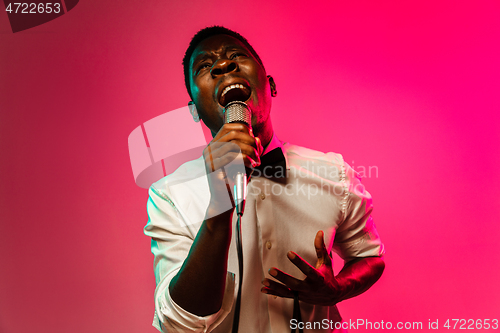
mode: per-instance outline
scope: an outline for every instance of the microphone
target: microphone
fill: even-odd
[[[247,104],[241,101],[234,101],[227,104],[224,109],[224,123],[233,123],[238,122],[242,123],[246,125],[251,129],[251,111]],[[233,196],[236,207],[236,212],[239,216],[243,215],[247,191],[247,174],[242,172],[238,172],[235,176],[235,183],[233,191]]]

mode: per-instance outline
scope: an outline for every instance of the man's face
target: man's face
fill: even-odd
[[[247,48],[237,39],[227,35],[217,35],[206,39],[199,44],[192,54],[190,61],[190,77],[191,93],[200,117],[213,133],[217,133],[223,124],[223,107],[231,101],[237,100],[246,102],[252,112],[252,125],[254,133],[257,136],[265,123],[268,122],[271,105],[271,91],[269,82],[264,69]]]

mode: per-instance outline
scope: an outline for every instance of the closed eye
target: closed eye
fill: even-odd
[[[230,55],[230,59],[233,60],[238,57],[242,56],[246,56],[246,54],[241,52],[235,52]]]
[[[206,68],[210,68],[211,66],[212,65],[206,62],[201,64],[196,68],[196,74],[197,74],[202,71],[202,70]]]

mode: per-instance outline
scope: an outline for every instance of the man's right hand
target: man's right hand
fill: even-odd
[[[260,165],[260,159],[263,149],[260,139],[258,137],[254,137],[252,132],[246,125],[239,123],[229,123],[223,125],[217,134],[203,152],[209,183],[211,195],[210,208],[212,214],[222,213],[226,210],[221,208],[224,202],[227,202],[227,195],[231,196],[231,190],[226,181],[227,174],[223,168],[233,161],[237,158],[242,158],[242,163],[245,167],[250,168]]]
[[[169,287],[170,295],[175,302],[184,309],[199,316],[205,316],[215,313],[221,308],[224,292],[227,270],[227,260],[231,238],[231,219],[234,209],[227,209],[228,193],[231,197],[231,191],[226,185],[224,168],[242,153],[244,166],[249,167],[260,165],[260,155],[264,151],[259,138],[255,137],[246,125],[238,123],[231,123],[223,126],[204,151],[205,164],[210,186],[211,198],[206,217],[197,234],[189,253],[180,270],[170,283]]]
[[[243,153],[243,160],[246,167],[255,167],[260,165],[260,154],[264,151],[259,138],[253,136],[253,134],[246,125],[239,123],[229,123],[223,125],[217,134],[203,152],[207,169],[207,171],[213,172],[223,167],[235,159],[239,153]]]

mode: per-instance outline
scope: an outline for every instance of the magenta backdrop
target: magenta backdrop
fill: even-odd
[[[146,221],[147,191],[134,185],[127,147],[127,135],[142,123],[158,115],[185,105],[189,100],[183,84],[181,60],[190,37],[202,27],[219,23],[243,33],[255,47],[279,87],[271,113],[275,129],[281,139],[320,150],[340,152],[359,171],[366,167],[365,184],[374,197],[376,223],[387,249],[385,275],[368,293],[339,305],[345,320],[365,319],[374,322],[421,321],[426,328],[430,319],[442,326],[447,318],[468,319],[500,319],[499,215],[500,112],[500,3],[496,1],[345,1],[303,2],[177,1],[81,1],[70,13],[39,27],[13,34],[2,8],[0,19],[0,333],[48,332],[152,332],[154,278],[148,238],[141,233]]]

